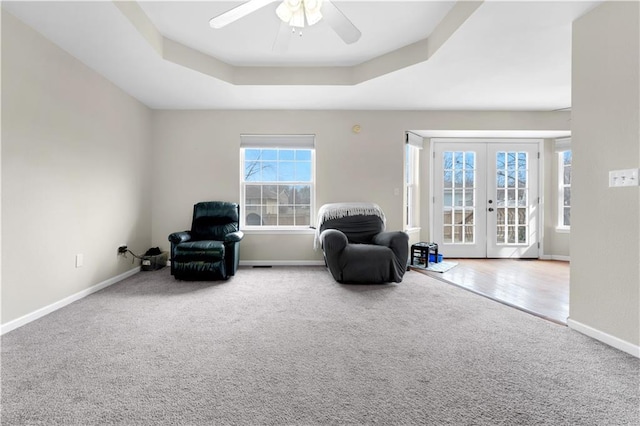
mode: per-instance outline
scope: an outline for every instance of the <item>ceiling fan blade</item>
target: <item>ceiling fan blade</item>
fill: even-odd
[[[350,44],[355,43],[361,37],[361,33],[355,25],[329,0],[324,0],[322,11],[323,17],[332,28],[345,43]]]
[[[281,21],[281,23],[275,40],[272,49],[275,53],[276,52],[282,53],[287,51],[289,43],[293,33],[292,28],[287,22]]]
[[[209,23],[211,27],[217,29],[222,28],[227,25],[266,6],[271,3],[272,3],[278,0],[250,0],[234,8],[211,19],[210,19]]]

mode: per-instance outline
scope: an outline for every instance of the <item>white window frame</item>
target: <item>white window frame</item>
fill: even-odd
[[[405,216],[405,230],[420,229],[419,220],[420,188],[419,184],[420,180],[420,150],[423,149],[423,137],[410,132],[406,132],[405,160]]]
[[[571,150],[571,138],[565,138],[555,140],[555,151],[557,155],[558,165],[557,173],[558,178],[557,219],[556,231],[562,233],[570,232],[570,225],[564,225],[564,213],[565,207],[564,202],[565,188],[571,188],[571,183],[567,185],[564,182],[564,174],[565,170],[564,157],[564,153]],[[569,205],[569,210],[571,210],[571,201]]]
[[[277,233],[281,232],[288,233],[314,233],[312,227],[315,223],[315,192],[316,180],[315,171],[316,167],[315,160],[315,135],[241,135],[240,154],[240,193],[241,204],[240,213],[240,226],[242,230],[251,233]],[[306,225],[246,225],[246,185],[256,185],[254,184],[271,185],[310,185],[310,223]],[[263,181],[245,181],[245,152],[248,149],[306,150],[311,152],[311,182],[288,181],[275,181],[271,182]]]

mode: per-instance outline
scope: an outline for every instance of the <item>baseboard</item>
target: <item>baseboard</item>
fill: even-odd
[[[240,266],[325,266],[324,260],[280,260],[276,261],[272,260],[241,260],[239,263]]]
[[[640,346],[638,346],[591,327],[569,318],[567,324],[570,328],[613,347],[636,357],[636,358],[640,358]]]
[[[95,285],[65,298],[59,301],[44,307],[0,326],[0,335],[7,333],[42,317],[87,296],[125,279],[141,271],[139,266],[124,273],[99,283]]]
[[[552,255],[551,258],[553,260],[570,262],[570,256]]]
[[[538,258],[541,260],[553,260],[570,262],[570,256],[556,255],[542,255]]]

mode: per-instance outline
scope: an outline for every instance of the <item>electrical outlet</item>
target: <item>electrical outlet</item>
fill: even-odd
[[[125,255],[128,249],[127,245],[120,245],[118,248],[118,254],[120,255]]]
[[[82,267],[83,265],[83,254],[76,254],[75,263],[75,267],[78,268]]]

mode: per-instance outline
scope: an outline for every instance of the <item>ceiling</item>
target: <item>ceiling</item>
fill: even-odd
[[[166,1],[129,3],[104,1],[84,2],[2,2],[2,7],[149,107],[160,109],[236,109],[491,110],[556,110],[571,107],[571,22],[601,1],[485,1],[457,3],[453,1],[335,1],[334,4],[362,31],[362,38],[355,43],[347,46],[323,20],[292,38],[286,53],[274,53],[272,46],[280,24],[274,11],[276,2],[219,30],[208,27],[209,19],[242,3],[237,1]]]

